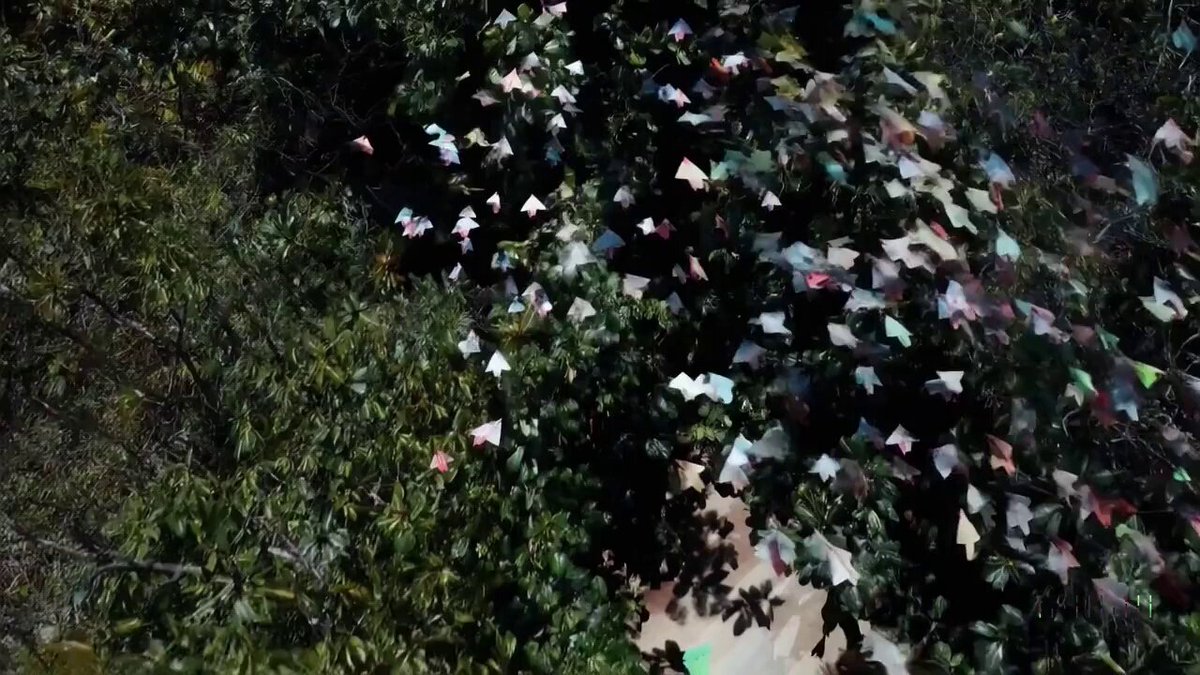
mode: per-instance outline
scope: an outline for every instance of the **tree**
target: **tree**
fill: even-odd
[[[29,569],[50,554],[83,564],[28,586],[35,597],[14,611],[16,631],[29,632],[53,618],[39,602],[79,578],[78,608],[108,667],[172,664],[180,668],[357,670],[376,663],[438,672],[526,668],[618,673],[638,666],[625,632],[635,608],[615,571],[603,577],[580,566],[603,554],[590,536],[610,530],[613,510],[630,510],[627,490],[607,491],[593,465],[612,471],[632,464],[598,444],[636,428],[632,392],[654,357],[626,359],[632,338],[597,328],[636,320],[650,328],[663,314],[624,306],[609,280],[610,299],[588,326],[541,321],[535,307],[502,318],[483,343],[527,358],[497,386],[461,347],[470,321],[485,315],[490,298],[398,275],[408,242],[365,219],[364,199],[314,182],[294,191],[264,193],[262,174],[296,166],[262,141],[284,131],[268,110],[278,78],[216,58],[180,85],[180,63],[161,64],[169,51],[152,38],[134,55],[83,43],[74,59],[11,65],[10,77],[35,82],[8,103],[41,105],[48,117],[41,127],[8,129],[32,155],[15,157],[9,171],[29,190],[7,206],[11,220],[26,223],[7,241],[4,284],[10,432],[6,464],[23,475],[6,506],[17,565]],[[507,410],[499,440],[473,450],[471,429]],[[207,91],[202,106],[175,109],[171,105],[189,84]],[[128,18],[119,12],[82,23],[97,34]],[[111,98],[80,74],[107,67]],[[51,41],[56,18],[50,15],[26,39]],[[325,153],[353,172],[356,155],[340,147]],[[643,489],[660,501],[666,475],[655,474]],[[80,657],[62,641],[37,657]],[[580,351],[605,369],[573,372]],[[237,111],[250,113],[243,123],[209,123]],[[633,444],[634,461],[651,461]]]
[[[160,4],[31,5],[15,11],[5,39],[2,170],[9,183],[3,268],[6,473],[16,477],[3,509],[26,595],[7,611],[26,635],[55,615],[82,627],[29,654],[30,665],[68,658],[113,668],[446,672],[636,672],[642,665],[627,638],[638,622],[638,584],[668,578],[709,585],[734,628],[771,623],[770,598],[722,598],[723,554],[705,549],[708,523],[692,518],[704,484],[739,492],[752,505],[763,557],[829,592],[823,619],[884,668],[969,672],[1182,671],[1196,663],[1194,431],[1191,204],[1194,196],[1186,18],[1103,7],[1042,18],[1040,6],[857,2],[843,9],[724,2],[688,9],[623,0],[580,8],[513,6],[485,17],[470,3],[222,3],[172,12]],[[1071,54],[1077,39],[1099,33],[1117,49]],[[1121,72],[1142,73],[1137,88],[1117,87]],[[75,606],[58,603],[65,588],[80,588]]]

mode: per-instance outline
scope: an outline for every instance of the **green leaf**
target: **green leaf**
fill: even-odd
[[[992,624],[980,621],[975,621],[970,626],[970,630],[975,633],[990,640],[998,640],[1000,637],[1000,631]]]
[[[992,639],[977,641],[976,646],[976,650],[981,671],[985,673],[1003,673],[1005,655],[1004,642],[1000,640],[997,635],[997,639]]]
[[[519,446],[515,451],[510,454],[506,461],[506,468],[514,473],[519,471],[522,465],[524,454],[524,448]]]
[[[1002,561],[989,558],[988,562],[985,566],[984,579],[996,589],[1001,590],[1007,586],[1010,576],[1008,566]]]

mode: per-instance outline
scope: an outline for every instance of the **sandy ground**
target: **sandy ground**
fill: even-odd
[[[750,531],[746,524],[746,507],[739,499],[710,494],[705,508],[729,519],[735,527],[726,540],[735,547],[739,565],[724,582],[736,589],[757,585],[768,579],[773,579],[774,589],[771,595],[785,601],[774,610],[774,620],[770,629],[753,625],[740,636],[733,635],[733,619],[722,621],[719,615],[708,617],[697,615],[690,593],[680,602],[686,611],[670,616],[666,609],[673,596],[673,583],[647,591],[645,597],[650,614],[636,643],[643,652],[663,647],[667,641],[675,641],[684,651],[706,645],[711,645],[710,675],[815,675],[821,672],[821,660],[809,654],[821,637],[820,611],[825,599],[824,591],[799,585],[793,577],[777,577],[770,564],[757,558],[750,543]],[[843,649],[845,642],[839,629],[827,641],[824,662],[832,662]]]

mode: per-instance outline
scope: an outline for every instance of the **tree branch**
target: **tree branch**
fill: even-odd
[[[197,565],[178,563],[171,563],[131,558],[119,555],[112,551],[94,551],[77,548],[39,536],[14,523],[12,527],[19,537],[32,544],[74,558],[98,565],[93,576],[98,577],[108,573],[127,571],[168,574],[175,578],[186,575],[199,576],[204,574],[203,568]]]

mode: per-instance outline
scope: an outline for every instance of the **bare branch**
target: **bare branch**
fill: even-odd
[[[199,576],[204,574],[203,568],[197,565],[178,563],[171,563],[131,558],[119,555],[112,551],[96,551],[78,548],[39,536],[16,524],[12,524],[13,529],[19,537],[32,544],[73,558],[97,564],[94,576],[99,576],[107,573],[128,571],[167,574],[177,578],[184,575]]]

